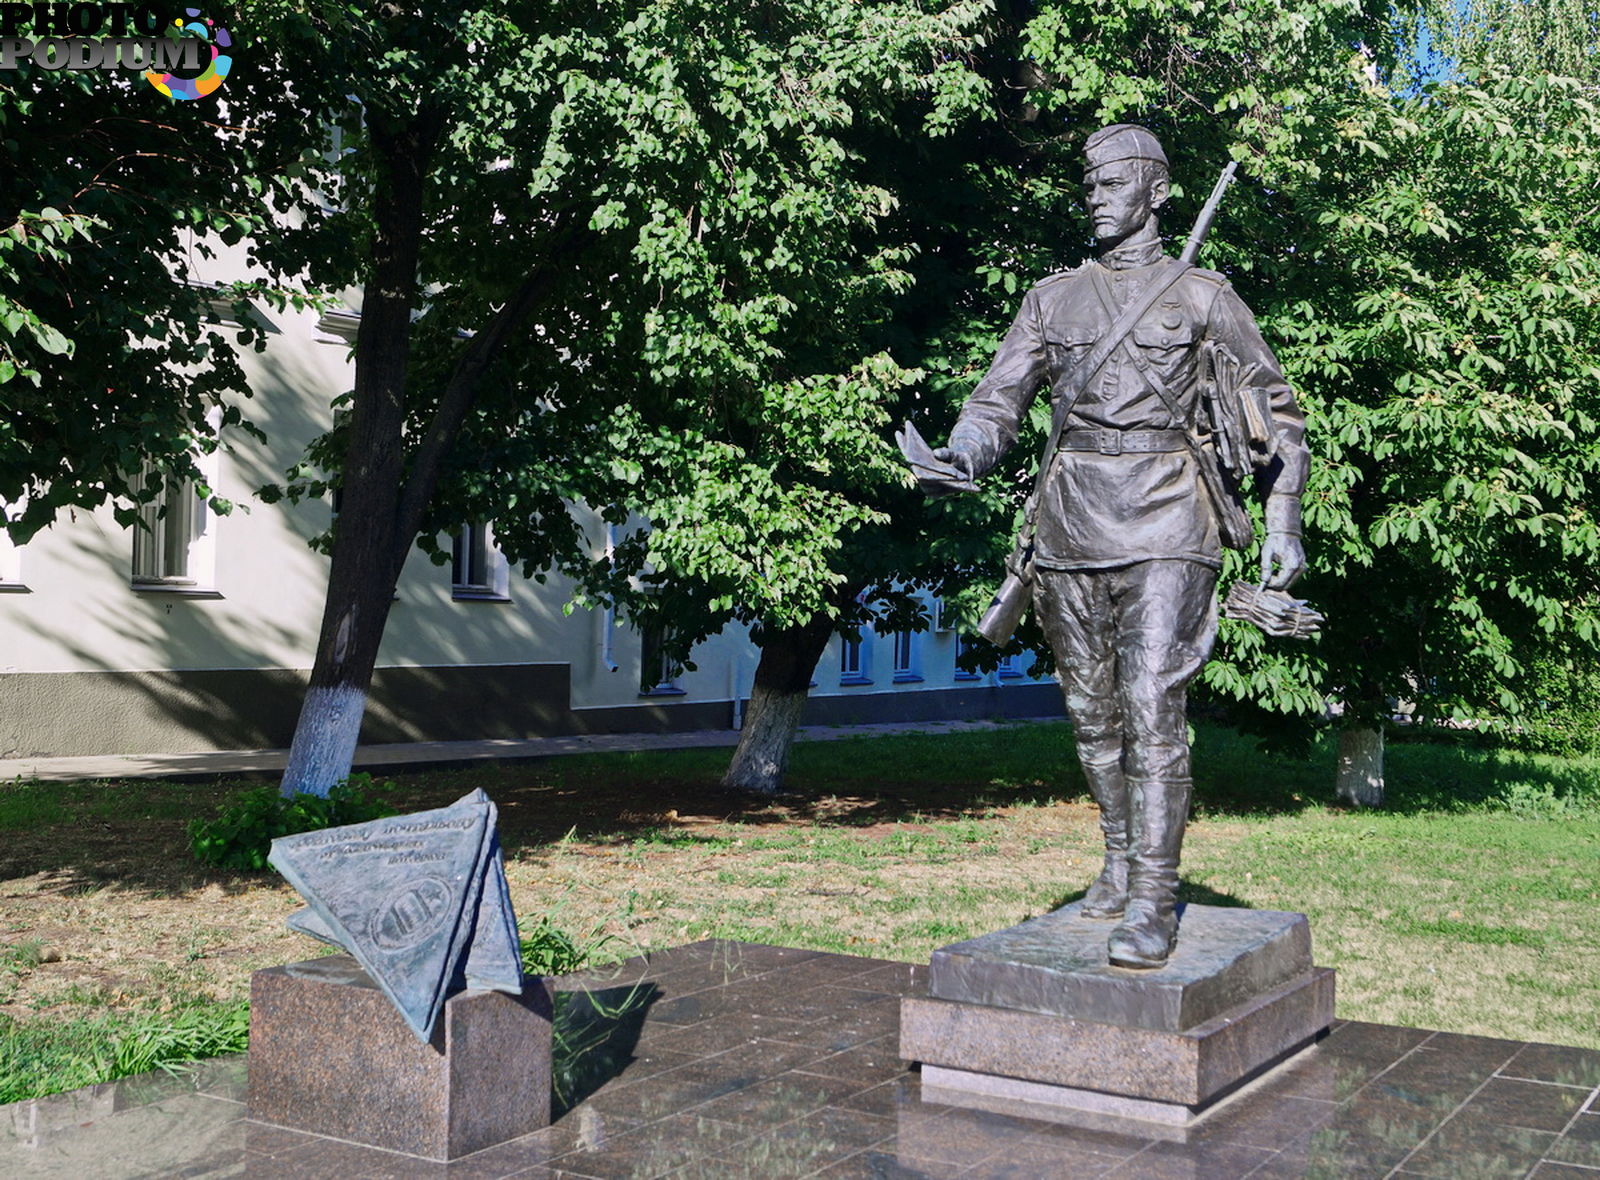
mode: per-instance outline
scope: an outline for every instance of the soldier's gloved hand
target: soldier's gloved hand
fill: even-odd
[[[934,458],[942,462],[949,463],[960,471],[963,481],[969,482],[973,481],[976,464],[973,456],[963,449],[948,446],[937,448],[933,451]]]
[[[1287,590],[1305,570],[1305,555],[1301,537],[1301,506],[1299,497],[1285,494],[1273,494],[1268,497],[1265,509],[1267,533],[1261,552],[1261,567],[1263,584],[1268,589]]]
[[[1262,547],[1261,558],[1262,582],[1267,589],[1286,590],[1301,576],[1305,568],[1305,555],[1301,538],[1292,534],[1269,532]]]

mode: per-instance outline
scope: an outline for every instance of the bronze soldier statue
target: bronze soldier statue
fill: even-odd
[[[1251,314],[1224,277],[1163,254],[1156,213],[1168,197],[1168,161],[1156,137],[1141,127],[1117,124],[1092,134],[1085,145],[1084,198],[1098,244],[1098,259],[1044,280],[1027,292],[1012,327],[935,459],[955,472],[942,488],[923,475],[928,491],[970,488],[1016,440],[1019,423],[1042,386],[1051,388],[1055,430],[1036,488],[1030,547],[1020,555],[1039,622],[1055,653],[1083,770],[1100,809],[1106,848],[1104,867],[1082,901],[1084,916],[1120,921],[1108,936],[1109,961],[1130,968],[1164,965],[1176,938],[1177,869],[1191,791],[1186,715],[1186,686],[1208,660],[1217,629],[1216,583],[1223,545],[1244,549],[1255,538],[1238,498],[1238,473],[1253,474],[1266,495],[1262,575],[1267,590],[1287,589],[1304,569],[1300,501],[1308,469],[1303,416]],[[1253,448],[1253,458],[1241,466],[1239,452]]]

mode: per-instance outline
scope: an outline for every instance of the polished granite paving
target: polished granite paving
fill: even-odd
[[[1337,1021],[1329,1037],[1185,1130],[1108,1121],[1076,1126],[1047,1121],[1039,1111],[975,1111],[921,1099],[918,1076],[897,1059],[898,999],[925,987],[925,969],[904,964],[743,943],[708,941],[563,979],[558,1034],[566,1044],[563,1101],[553,1126],[446,1166],[248,1122],[244,1117],[245,1059],[211,1061],[185,1077],[148,1076],[0,1109],[0,1175],[54,1177],[341,1177],[537,1178],[758,1177],[1168,1178],[1533,1177],[1537,1180],[1600,1180],[1600,1051]]]

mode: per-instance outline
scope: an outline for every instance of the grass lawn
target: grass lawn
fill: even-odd
[[[443,804],[480,785],[498,802],[514,904],[528,925],[545,915],[583,942],[604,939],[602,958],[717,936],[921,961],[937,946],[1013,923],[1077,897],[1099,868],[1097,812],[1084,798],[1065,723],[1021,723],[992,730],[801,744],[794,753],[790,797],[772,805],[717,790],[727,750],[593,755],[402,776],[392,801],[403,812]],[[1182,864],[1187,900],[1306,912],[1318,962],[1339,969],[1339,1016],[1600,1048],[1600,763],[1442,745],[1391,743],[1388,762],[1389,806],[1377,813],[1332,807],[1333,752],[1320,746],[1307,761],[1270,758],[1224,729],[1200,726],[1195,745],[1196,805]],[[187,857],[184,827],[244,785],[117,782],[0,785],[0,1101],[87,1083],[115,1068],[147,1067],[165,1040],[173,1053],[210,1051],[238,1028],[251,970],[316,954],[316,945],[282,929],[299,899],[276,876],[204,872]]]

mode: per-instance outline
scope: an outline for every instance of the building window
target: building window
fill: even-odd
[[[975,648],[976,642],[971,636],[961,635],[957,639],[956,652],[957,663],[954,670],[953,679],[957,681],[976,681],[982,679],[982,673],[964,668],[960,665],[960,659]]]
[[[451,581],[452,597],[458,600],[507,602],[509,586],[508,564],[494,543],[491,528],[488,524],[475,522],[461,526],[452,536],[451,565]]]
[[[679,695],[683,693],[677,682],[681,667],[666,649],[672,634],[664,624],[653,623],[644,627],[641,633],[640,690],[641,695]]]
[[[846,637],[841,641],[840,685],[858,685],[871,684],[870,673],[870,639],[863,633],[862,637],[854,639]]]
[[[1001,658],[996,667],[996,674],[1001,679],[1020,679],[1024,677],[1024,673],[1021,668],[1019,656],[1009,655]]]
[[[16,591],[25,589],[22,581],[20,549],[11,542],[1,522],[0,524],[0,591]]]
[[[488,540],[486,524],[476,523],[462,526],[453,537],[452,560],[452,585],[455,590],[490,591],[488,564]]]
[[[192,481],[186,480],[167,486],[158,473],[147,469],[138,479],[139,488],[161,485],[154,498],[138,506],[139,523],[133,528],[132,583],[137,589],[191,589],[210,583],[212,571],[210,559],[210,513],[204,500],[199,496]]]
[[[910,631],[901,631],[893,633],[893,680],[897,683],[916,682],[922,680],[918,659],[917,633]]]

